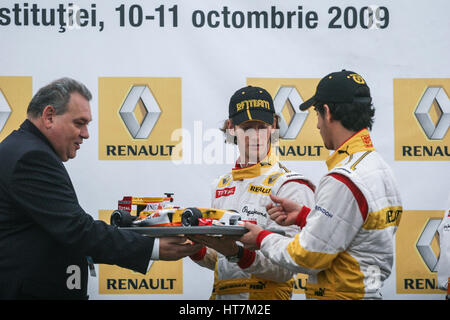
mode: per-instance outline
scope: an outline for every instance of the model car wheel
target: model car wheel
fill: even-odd
[[[112,214],[110,220],[110,224],[117,227],[127,227],[131,226],[136,217],[133,217],[128,211],[124,210],[115,210]]]
[[[184,226],[198,226],[199,222],[198,219],[202,218],[203,217],[202,212],[197,208],[193,207],[191,208],[186,208],[182,214],[181,217],[183,227]]]

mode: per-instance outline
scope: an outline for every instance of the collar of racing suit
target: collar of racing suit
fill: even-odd
[[[276,152],[269,151],[268,155],[261,161],[253,165],[246,167],[240,167],[236,162],[236,166],[232,170],[233,181],[239,180],[248,179],[260,176],[269,170],[274,164],[278,162],[278,157],[276,156]]]
[[[329,171],[335,167],[342,161],[355,153],[363,151],[372,151],[376,149],[373,146],[371,138],[368,129],[362,129],[354,134],[341,145],[326,161],[327,166]]]

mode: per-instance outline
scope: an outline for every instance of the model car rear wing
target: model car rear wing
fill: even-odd
[[[137,211],[139,212],[143,209],[149,204],[155,204],[154,210],[162,209],[162,204],[166,202],[173,202],[172,193],[165,193],[165,197],[140,197],[124,196],[123,199],[118,201],[118,210],[125,210],[131,212],[133,208],[132,209],[133,204],[137,206]]]

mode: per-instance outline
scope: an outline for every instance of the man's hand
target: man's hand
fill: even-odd
[[[163,237],[159,239],[160,246],[159,249],[159,260],[163,260],[168,261],[178,260],[184,257],[191,255],[195,253],[202,248],[202,244],[193,244],[184,237]]]
[[[230,236],[224,236],[218,237],[203,235],[189,235],[188,238],[194,242],[199,243],[206,246],[211,248],[224,255],[225,256],[231,256],[236,255],[238,251],[238,247],[236,243],[238,238]]]
[[[271,219],[280,225],[284,226],[288,226],[296,223],[297,216],[301,209],[301,206],[297,203],[289,199],[283,198],[270,194],[271,199],[276,205],[270,203],[265,207]]]
[[[259,248],[257,244],[257,238],[259,234],[259,233],[264,230],[259,226],[248,222],[246,222],[244,226],[246,228],[250,231],[246,233],[240,238],[240,242],[242,242],[243,243],[245,248],[251,250],[259,250]]]

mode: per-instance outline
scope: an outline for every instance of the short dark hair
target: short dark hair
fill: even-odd
[[[351,103],[335,103],[323,101],[319,101],[315,106],[315,108],[323,117],[325,110],[323,105],[327,104],[333,119],[341,122],[341,123],[346,129],[357,132],[365,128],[371,130],[374,119],[375,110],[371,102],[361,102],[356,99]],[[355,96],[355,98],[362,97],[370,97],[370,91],[368,87],[362,87],[357,89]]]
[[[31,118],[35,118],[41,115],[45,107],[49,105],[53,106],[57,115],[64,114],[67,110],[67,106],[70,99],[70,96],[74,91],[80,94],[89,101],[92,99],[92,95],[85,85],[73,79],[65,77],[54,81],[38,90],[38,91],[33,97],[28,106],[27,113]]]

